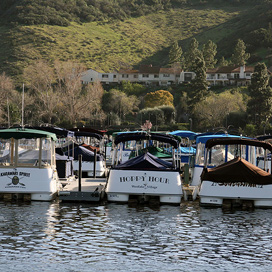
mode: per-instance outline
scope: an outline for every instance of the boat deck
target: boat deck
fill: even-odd
[[[77,180],[63,184],[63,188],[60,190],[59,195],[59,199],[63,201],[76,202],[98,202],[103,200],[104,198],[106,182],[107,182],[106,178],[82,178],[81,181],[81,190],[79,190],[79,181]]]

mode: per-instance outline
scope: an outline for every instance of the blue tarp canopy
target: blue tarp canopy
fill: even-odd
[[[181,130],[176,130],[178,131],[173,131],[167,134],[179,136],[183,138],[188,138],[192,136],[197,135],[197,133],[191,131]]]
[[[74,159],[77,160],[79,155],[82,155],[82,161],[94,161],[94,152],[93,152],[82,146],[75,146],[75,148],[65,152],[65,155],[72,156],[74,155]],[[103,160],[103,156],[102,156],[98,154],[96,156],[96,161],[101,161]]]
[[[183,154],[195,154],[196,153],[196,149],[192,147],[180,147],[180,152]]]
[[[159,159],[148,152],[141,155],[131,159],[114,167],[114,169],[131,170],[173,170],[173,166],[172,163]]]

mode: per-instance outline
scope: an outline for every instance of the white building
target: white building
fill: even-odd
[[[139,70],[135,70],[123,69],[117,72],[107,73],[101,73],[96,71],[92,69],[87,70],[82,77],[82,83],[89,83],[98,80],[102,83],[108,84],[113,83],[121,83],[122,81],[126,81],[138,83],[159,85],[161,86],[165,86],[173,84],[180,84],[185,82],[189,82],[195,78],[195,73],[193,72],[184,71],[179,68],[162,68],[158,66],[146,65],[141,65]],[[251,80],[251,76],[254,71],[254,67],[250,66],[243,66],[239,67],[229,66],[225,66],[206,70],[207,79],[210,85],[224,86],[229,85],[242,86],[249,85]]]

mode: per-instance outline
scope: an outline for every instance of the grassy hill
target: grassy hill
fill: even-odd
[[[155,65],[167,65],[169,48],[174,41],[178,40],[184,52],[191,38],[195,37],[201,44],[211,39],[218,45],[218,56],[229,57],[238,38],[250,40],[248,36],[252,30],[263,27],[267,28],[271,17],[265,6],[254,7],[246,4],[237,6],[221,3],[219,8],[212,5],[203,5],[159,11],[138,17],[133,17],[122,20],[113,20],[84,23],[71,22],[68,26],[46,25],[36,25],[2,24],[0,28],[0,37],[2,42],[0,46],[0,72],[5,72],[20,81],[23,69],[37,59],[46,59],[51,61],[55,59],[66,60],[72,60],[84,63],[86,67],[106,72],[125,67],[136,67],[143,63],[151,63]],[[254,48],[254,53],[259,54],[264,58],[269,54],[268,49]]]

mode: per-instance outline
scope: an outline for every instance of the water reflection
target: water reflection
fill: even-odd
[[[31,202],[30,204],[14,204],[0,203],[1,212],[0,219],[0,265],[1,271],[19,270],[24,271],[117,271],[256,271],[272,268],[272,249],[270,245],[272,224],[272,210],[232,211],[225,211],[221,209],[208,209],[199,207],[198,203],[188,202],[178,206],[170,206],[166,205],[152,207],[109,204],[105,205],[81,205],[58,203]]]

